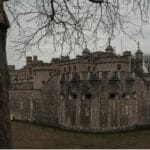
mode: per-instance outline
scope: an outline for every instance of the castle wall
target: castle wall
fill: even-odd
[[[149,90],[150,86],[145,86],[146,83],[138,76],[131,73],[120,72],[119,78],[113,78],[113,74],[108,72],[103,72],[106,74],[100,79],[91,79],[85,78],[84,80],[80,80],[80,78],[69,80],[71,79],[61,78],[61,75],[53,75],[44,85],[41,90],[10,90],[10,107],[11,113],[16,119],[23,120],[61,127],[69,129],[79,130],[84,131],[92,131],[96,132],[101,131],[105,131],[120,130],[129,128],[133,128],[137,125],[144,125],[149,124],[150,118],[149,116],[150,112],[150,99],[147,97],[150,96],[150,92],[145,92]]]
[[[56,86],[58,81],[58,76],[55,76],[49,81],[50,83],[44,86],[41,90],[37,90],[33,89],[27,90],[20,89],[14,90],[13,89],[9,91],[10,101],[10,108],[11,116],[15,118],[14,119],[32,122],[41,123],[39,124],[53,125],[57,126],[58,122],[58,99],[57,95],[58,91],[58,87]]]
[[[41,100],[41,96],[40,91],[36,90],[11,90],[9,91],[10,103],[10,110],[11,114],[15,119],[19,120],[23,120],[32,122],[36,119],[35,117],[35,113],[37,113],[39,108],[37,107],[41,106],[39,104]]]
[[[42,70],[34,70],[34,78],[33,87],[34,89],[38,89],[42,88],[43,85],[47,82],[51,75],[49,70],[45,70],[41,69]]]
[[[122,71],[131,72],[131,69],[128,63],[115,62],[113,63],[105,62],[107,63],[98,63],[96,67],[96,70],[99,71],[109,71],[113,72],[114,71],[119,71],[117,70]]]
[[[59,75],[53,75],[42,88],[41,90],[42,100],[41,98],[42,114],[42,118],[45,118],[44,122],[49,125],[58,126],[58,121],[59,109],[58,105],[59,101],[59,79],[60,79]]]
[[[150,121],[150,82],[149,82],[144,86],[146,86],[145,90],[147,91],[145,100],[146,100],[147,105],[146,106],[146,111],[147,109],[146,113],[147,119],[146,117],[148,124]]]
[[[33,82],[31,81],[24,81],[23,83],[21,82],[13,82],[11,85],[10,89],[15,90],[32,90],[33,88]]]
[[[65,57],[61,60],[54,60],[57,62],[51,64],[40,66],[34,65],[32,59],[28,57],[28,65],[16,72],[18,75],[20,81],[13,81],[10,91],[10,105],[11,115],[17,119],[22,120],[61,127],[63,128],[84,131],[100,132],[133,128],[137,126],[146,125],[150,124],[150,79],[149,74],[137,74],[136,70],[138,66],[135,65],[136,62],[133,58],[132,62],[130,56],[119,56],[102,53],[104,57],[101,57],[95,53],[95,56],[89,55],[89,57],[78,57],[77,59],[71,60],[67,57]],[[37,59],[35,56],[34,60],[36,63]]]
[[[84,72],[91,71],[95,71],[95,69],[93,69],[95,65],[93,64],[92,64],[84,63],[86,64],[82,63],[75,63],[71,64],[67,64],[61,65],[61,73],[74,72]]]
[[[132,92],[135,91],[135,86],[130,92],[128,88],[124,88],[124,78],[120,81],[112,81],[113,83],[108,83],[110,82],[107,78],[103,78],[103,80],[99,80],[67,81],[61,81],[60,90],[60,95],[61,93],[60,99],[59,106],[62,113],[59,119],[59,124],[67,128],[80,130],[85,131],[108,131],[116,129],[123,129],[136,126],[137,120],[137,99],[134,99],[132,96]],[[118,97],[114,98],[109,97],[111,92],[118,92]],[[131,97],[127,99],[122,97],[122,93],[127,93],[128,91]],[[127,75],[120,77],[127,78]]]

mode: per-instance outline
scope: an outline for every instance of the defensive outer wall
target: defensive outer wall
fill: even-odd
[[[10,90],[10,108],[11,114],[14,119],[38,123],[63,128],[74,130],[93,132],[97,132],[125,130],[130,128],[134,128],[137,126],[150,125],[150,91],[149,76],[147,75],[141,77],[139,74],[133,73],[121,72],[117,75],[107,71],[105,72],[98,72],[94,74],[84,73],[72,74],[62,74],[64,75],[57,74],[53,75],[44,86],[40,89],[35,90],[29,89],[16,89]]]

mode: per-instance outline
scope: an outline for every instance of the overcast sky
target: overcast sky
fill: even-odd
[[[16,68],[20,68],[25,65],[25,55],[20,58],[20,54],[10,47],[12,45],[11,41],[16,38],[16,37],[18,33],[14,28],[12,32],[12,29],[11,32],[8,32],[7,47],[7,52],[8,64],[11,65],[16,65]],[[112,40],[111,45],[116,48],[116,51],[119,55],[120,54],[124,51],[131,51],[133,55],[134,54],[138,47],[136,42],[127,36],[123,34],[121,34],[117,36]],[[50,62],[51,58],[54,57],[59,57],[61,53],[60,51],[54,52],[52,47],[53,47],[52,45],[44,44],[42,47],[41,51],[39,51],[35,48],[34,48],[29,52],[26,54],[29,56],[38,55],[39,59],[44,61],[45,62]],[[140,46],[142,51],[146,54],[150,54],[149,50],[150,46],[150,25],[147,25],[143,27],[143,32],[144,38],[143,38],[138,34],[134,35],[135,40],[140,42]],[[106,47],[107,37],[104,36],[100,42],[98,50],[103,51],[104,51]],[[75,57],[75,55],[79,55],[82,53],[82,49],[78,50],[76,50],[71,53],[70,55],[71,57]],[[127,25],[128,30],[127,28],[128,33],[132,33],[131,32],[135,33],[135,27],[132,25]],[[139,17],[134,17],[133,15],[132,20],[132,21],[137,23],[138,25],[137,18]],[[87,43],[87,45],[91,52],[95,51],[92,49],[90,49],[90,44]],[[65,55],[67,52],[64,51],[63,55]],[[122,43],[121,41],[122,38]],[[122,46],[122,50],[121,48]],[[9,16],[8,17],[9,19]]]

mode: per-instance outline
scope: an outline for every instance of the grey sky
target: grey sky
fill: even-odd
[[[12,45],[11,41],[17,38],[18,32],[14,27],[11,31],[12,32],[8,32],[7,48],[7,52],[8,64],[12,65],[16,65],[16,68],[19,68],[25,65],[25,57],[27,56],[22,56],[20,59],[20,54],[10,47]],[[112,40],[112,46],[116,47],[116,52],[120,54],[121,52],[127,50],[131,51],[133,55],[137,49],[137,45],[136,42],[127,36],[123,34],[121,36],[121,34],[117,36]],[[38,55],[39,59],[40,59],[46,62],[50,62],[51,58],[54,57],[59,57],[61,53],[60,51],[54,52],[53,47],[52,45],[43,43],[45,44],[42,45],[41,51],[39,51],[35,48],[31,49],[32,50],[25,55],[27,55],[31,56],[34,55]],[[138,34],[134,35],[134,39],[137,41],[139,41],[141,46],[141,50],[145,53],[150,53],[149,51],[150,43],[150,27],[149,25],[145,25],[143,28],[143,32],[144,38],[143,38]],[[104,51],[106,47],[107,37],[102,35],[101,36],[101,41],[99,41],[99,46],[98,50]],[[128,24],[126,24],[127,29],[126,30],[129,34],[134,33],[136,33],[136,31],[138,27],[134,25]],[[77,49],[79,50],[71,51],[73,52],[69,55],[72,57],[75,57],[75,55],[79,55],[82,53],[82,49]],[[138,16],[132,16],[131,19],[135,24],[140,26],[140,22]],[[93,52],[94,50],[90,43],[87,43],[88,48]],[[63,54],[64,55],[68,53],[67,51],[64,51]],[[122,51],[121,50],[121,37],[122,39]]]

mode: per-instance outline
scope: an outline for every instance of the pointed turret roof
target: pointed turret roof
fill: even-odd
[[[140,43],[138,41],[137,45],[138,43],[138,49],[135,54],[143,54],[143,53],[140,48]]]
[[[108,45],[106,49],[104,50],[107,52],[111,52],[109,51],[113,52],[114,50],[114,49],[111,45],[111,38],[109,38],[108,41]]]

